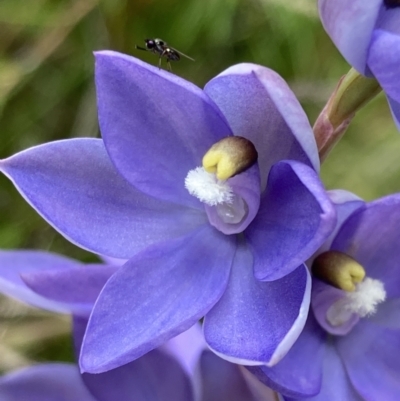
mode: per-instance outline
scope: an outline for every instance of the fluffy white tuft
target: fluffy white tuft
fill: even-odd
[[[185,179],[185,187],[191,195],[197,197],[202,202],[210,206],[214,206],[223,203],[232,203],[234,195],[231,188],[226,181],[221,181],[216,178],[215,174],[209,173],[202,167],[198,167],[193,170],[190,170]]]
[[[360,318],[372,315],[376,312],[378,305],[386,300],[386,292],[383,284],[380,280],[372,279],[367,277],[360,283],[356,285],[356,290],[352,292],[347,292],[345,296],[334,303],[327,311],[326,317],[329,323],[333,326],[339,326],[345,324],[356,313]]]
[[[355,292],[350,292],[346,294],[346,302],[345,306],[348,311],[353,313],[357,313],[360,317],[364,317],[375,313],[378,305],[383,302],[386,298],[386,292],[383,284],[380,280],[373,279],[366,277],[361,283],[357,284]]]

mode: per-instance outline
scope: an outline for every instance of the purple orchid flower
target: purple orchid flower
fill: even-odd
[[[0,399],[11,401],[23,400],[38,401],[116,401],[214,401],[225,399],[236,401],[274,401],[274,392],[263,385],[253,376],[247,373],[241,368],[219,358],[207,350],[200,326],[197,324],[187,331],[155,350],[122,367],[100,374],[80,374],[77,366],[70,364],[47,364],[39,365],[6,375],[0,378]],[[73,314],[75,350],[78,356],[88,320],[88,313],[106,280],[116,271],[117,267],[101,265],[86,265],[58,255],[39,251],[0,251],[0,291],[19,300],[47,310]]]
[[[369,77],[375,77],[378,81],[386,94],[397,126],[400,130],[400,2],[396,0],[354,0],[350,1],[344,0],[319,0],[319,8],[321,19],[326,30],[339,50],[347,61],[360,73]]]
[[[358,283],[354,292],[344,291],[313,277],[312,306],[306,326],[298,341],[283,360],[274,368],[252,368],[253,373],[266,384],[272,384],[276,389],[280,388],[286,401],[305,400],[299,390],[303,386],[303,393],[314,388],[314,397],[305,399],[312,401],[373,401],[377,400],[398,401],[400,394],[400,360],[398,356],[400,345],[400,268],[399,264],[400,250],[400,194],[395,194],[366,204],[353,196],[342,192],[333,194],[338,209],[339,223],[335,234],[321,251],[338,251],[349,255],[362,265],[366,274],[362,282]],[[287,381],[276,382],[278,369],[286,369]]]
[[[186,364],[193,362],[193,346],[201,334],[199,327],[195,327],[173,339],[176,355],[163,349],[157,349],[122,367],[100,374],[80,374],[77,365],[61,363],[42,364],[10,373],[0,378],[0,399],[10,401],[28,400],[33,401],[144,401],[218,401],[222,400],[239,401],[276,401],[274,392],[247,375],[237,366],[221,359],[209,351],[201,349],[196,357],[196,376],[192,376],[199,386],[199,393],[194,397],[189,377],[185,369]],[[191,345],[188,356],[186,347],[188,340]]]
[[[27,201],[51,224],[72,242],[95,253],[129,260],[109,280],[102,291],[91,316],[82,349],[80,364],[84,372],[99,373],[126,364],[162,344],[190,327],[205,315],[204,330],[207,343],[218,354],[238,363],[274,365],[289,350],[304,326],[309,305],[310,283],[309,273],[303,262],[317,250],[329,235],[335,224],[335,210],[318,177],[319,161],[313,133],[305,114],[289,87],[275,72],[257,65],[241,64],[230,68],[209,82],[203,91],[187,81],[128,56],[109,51],[96,53],[96,80],[100,126],[103,139],[77,139],[54,142],[29,149],[0,162],[0,170],[10,178]],[[221,140],[237,136],[247,138],[258,152],[258,162],[241,173],[223,181],[199,167],[206,152]]]
[[[72,314],[79,317],[89,317],[99,293],[109,278],[118,270],[114,265],[95,264],[84,264],[78,261],[59,255],[48,252],[35,250],[0,250],[0,293],[39,308],[60,313]],[[32,286],[38,286],[37,292]]]

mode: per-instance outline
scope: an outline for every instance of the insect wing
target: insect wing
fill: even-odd
[[[183,53],[176,49],[169,46],[170,49],[176,52],[181,55],[190,60],[194,61],[196,60],[187,55]]]

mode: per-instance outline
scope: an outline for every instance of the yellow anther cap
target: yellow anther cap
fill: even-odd
[[[226,180],[244,171],[253,165],[257,160],[258,154],[252,142],[245,138],[238,136],[231,136],[223,139],[214,144],[203,157],[202,163],[205,170],[210,173],[215,173],[217,178],[220,180]]]
[[[366,274],[364,268],[354,259],[344,253],[336,251],[328,251],[319,255],[314,261],[312,267],[312,272],[314,276],[336,287],[345,291],[351,292],[355,290],[356,284],[362,282]]]

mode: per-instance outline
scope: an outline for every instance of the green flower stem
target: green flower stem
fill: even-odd
[[[375,79],[365,77],[352,68],[345,76],[341,78],[335,90],[319,116],[314,126],[314,134],[316,139],[321,162],[325,159],[327,155],[336,143],[340,140],[356,112],[376,96],[382,90],[379,84]]]

